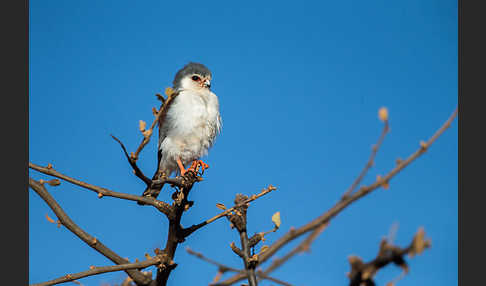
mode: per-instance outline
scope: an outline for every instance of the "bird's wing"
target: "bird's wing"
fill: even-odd
[[[157,153],[157,160],[158,158],[157,165],[157,169],[155,173],[154,178],[158,174],[163,155],[162,154],[162,150],[161,145],[163,141],[164,141],[166,137],[168,132],[169,124],[168,125],[166,121],[164,125],[164,121],[167,119],[167,114],[172,106],[172,105],[173,104],[169,105],[164,117],[159,118],[158,124],[159,132],[159,138],[157,148],[158,152]],[[177,96],[180,92],[179,90],[175,90],[177,94],[174,96]]]

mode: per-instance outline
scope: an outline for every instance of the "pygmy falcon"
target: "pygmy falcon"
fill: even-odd
[[[156,179],[164,175],[168,177],[173,173],[183,175],[189,171],[196,171],[199,166],[203,170],[210,167],[199,159],[207,154],[209,149],[213,144],[222,127],[218,98],[210,89],[212,76],[211,71],[205,66],[199,63],[190,62],[177,72],[173,81],[173,91],[178,94],[171,103],[162,124],[159,124],[158,159],[158,169],[153,179]],[[144,191],[143,196],[157,197],[158,194],[148,188]]]

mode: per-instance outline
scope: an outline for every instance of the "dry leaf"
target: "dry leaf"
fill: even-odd
[[[388,109],[385,107],[381,107],[378,112],[378,116],[381,121],[387,121],[388,119]]]
[[[142,132],[144,136],[144,137],[148,137],[151,136],[152,132],[152,131],[153,130],[149,129],[147,130],[143,132]]]
[[[103,194],[102,193],[98,193],[98,197],[101,198],[103,197]]]
[[[276,212],[272,217],[272,221],[275,225],[276,228],[279,228],[281,224],[280,213],[281,212]]]
[[[52,169],[53,167],[54,166],[50,163],[48,163],[47,168],[48,169]]]
[[[95,266],[92,265],[88,268],[92,269],[95,269]]]
[[[152,107],[152,111],[154,116],[156,116],[158,113],[157,109],[154,107]]]
[[[52,179],[52,180],[47,181],[48,184],[52,186],[57,186],[61,184],[60,180],[56,179]]]
[[[174,93],[174,91],[171,87],[167,87],[165,90],[165,94],[169,97]]]
[[[51,223],[56,223],[53,219],[49,217],[47,213],[46,212],[46,216],[45,214],[47,220]]]
[[[412,250],[409,252],[409,256],[412,257],[415,255],[420,254],[422,253],[424,249],[430,247],[431,243],[430,239],[425,240],[425,233],[423,228],[421,226],[418,231],[413,240],[412,246]]]
[[[142,132],[144,132],[146,128],[146,122],[142,120],[139,120],[139,130]]]
[[[221,203],[217,203],[216,206],[218,208],[222,210],[226,210],[227,209],[225,205]]]

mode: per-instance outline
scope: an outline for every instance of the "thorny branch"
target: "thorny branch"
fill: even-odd
[[[390,180],[408,165],[427,151],[428,149],[444,131],[448,129],[453,121],[456,117],[458,112],[457,107],[448,119],[433,135],[427,142],[420,141],[420,147],[405,160],[398,161],[396,166],[384,176],[378,179],[374,183],[367,186],[363,186],[356,192],[349,196],[342,199],[327,211],[310,222],[296,229],[291,229],[279,239],[271,245],[269,247],[266,251],[259,256],[258,263],[260,265],[266,261],[285,245],[298,237],[316,229],[320,226],[327,223],[352,203],[361,198],[367,195],[380,187],[387,186]],[[214,285],[230,285],[246,278],[245,274],[237,274],[229,278]]]
[[[29,177],[29,185],[48,205],[53,211],[63,225],[91,247],[112,261],[117,264],[126,264],[130,262],[124,258],[123,258],[107,247],[94,237],[87,233],[74,223],[50,194],[44,186],[44,185]],[[150,278],[148,278],[139,271],[135,269],[126,269],[125,271],[138,285],[145,285],[150,282]]]

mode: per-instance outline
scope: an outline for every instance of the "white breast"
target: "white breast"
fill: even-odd
[[[162,158],[160,164],[161,171],[165,171],[169,175],[174,171],[178,170],[176,162],[178,157],[186,165],[199,158],[207,154],[208,150],[213,144],[216,136],[221,131],[221,118],[219,112],[219,106],[218,99],[215,94],[208,90],[204,92],[197,92],[189,90],[182,90],[175,99],[168,112],[160,133],[159,144],[159,148],[162,152]]]

